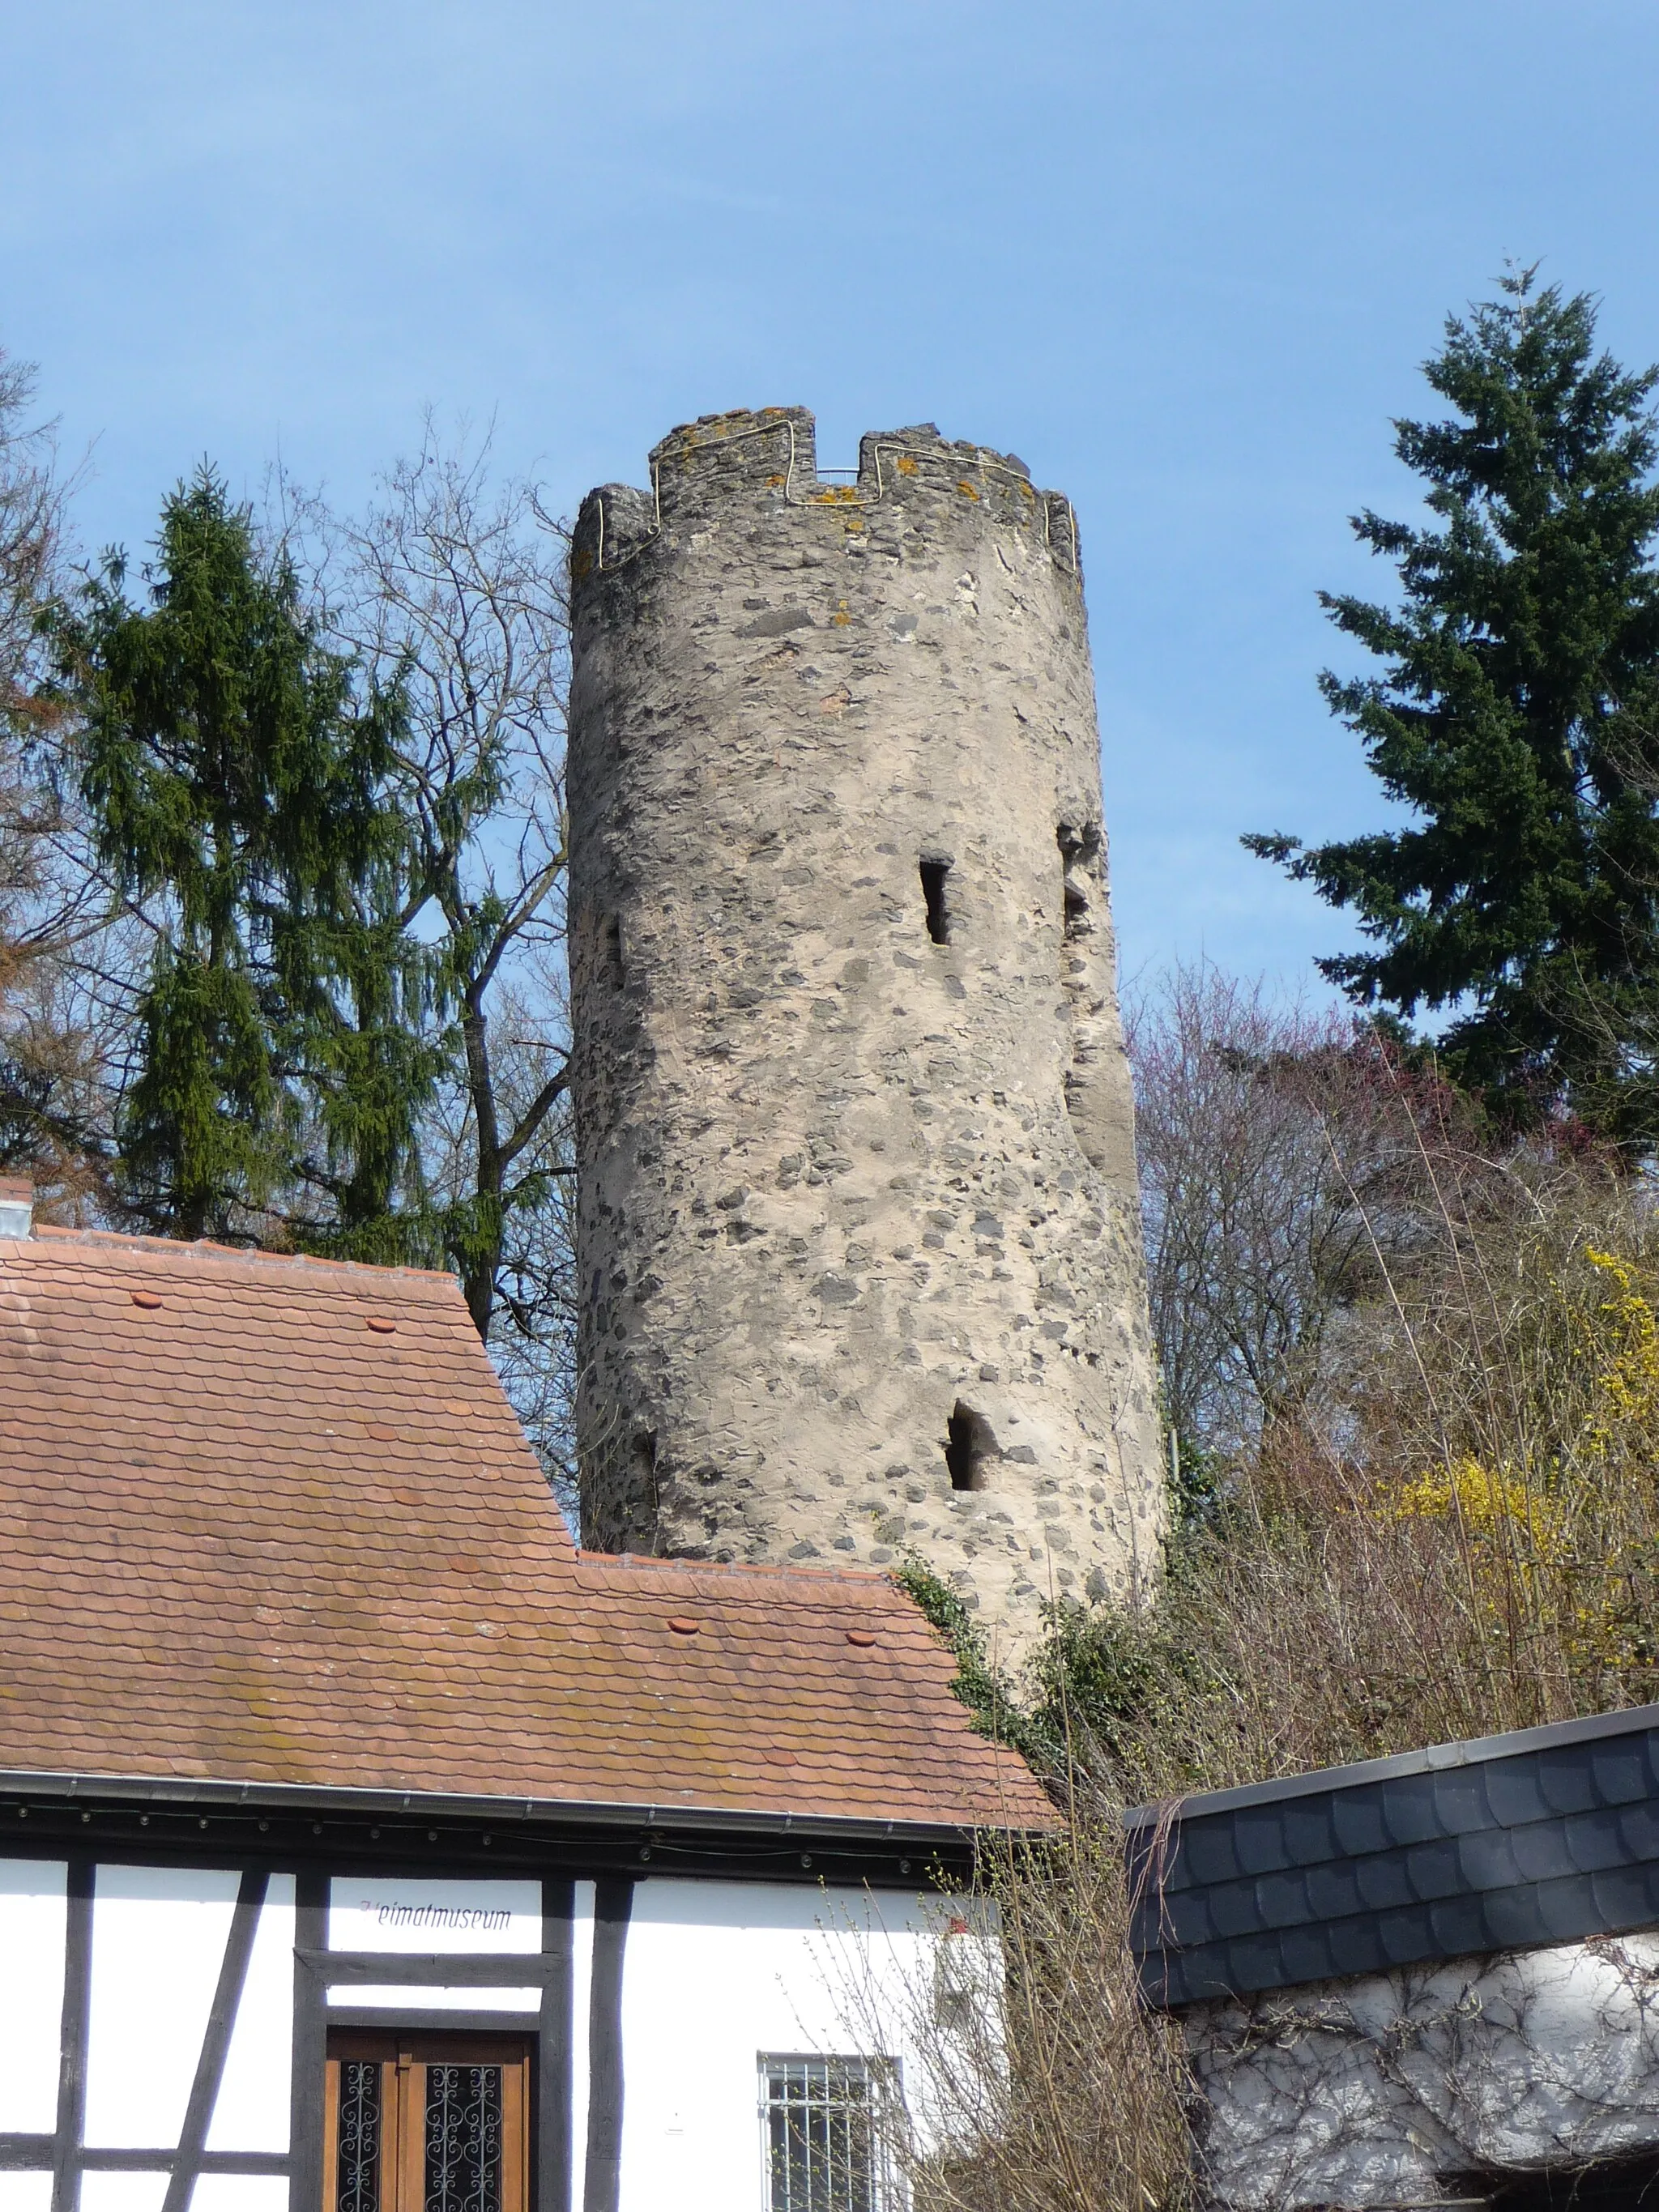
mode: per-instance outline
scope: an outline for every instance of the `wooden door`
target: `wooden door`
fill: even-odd
[[[473,2034],[394,2033],[352,2030],[331,2032],[326,2064],[323,2212],[530,2212],[531,2053],[525,2039]]]

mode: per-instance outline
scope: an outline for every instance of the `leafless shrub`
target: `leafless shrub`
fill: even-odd
[[[1006,2057],[976,2053],[964,2155],[918,2178],[947,2207],[1103,2203],[1174,2204],[1204,2184],[1202,2142],[1184,2142],[1181,2067],[1134,1998],[1113,1823],[1094,1802],[1145,1802],[1642,1702],[1659,1684],[1659,1232],[1649,1188],[1562,1130],[1499,1151],[1431,1066],[1409,1064],[1382,1039],[1273,1011],[1214,972],[1183,978],[1137,1040],[1153,1267],[1184,1417],[1212,1450],[1226,1448],[1227,1483],[1173,1545],[1162,1590],[1139,1608],[1066,1611],[1028,1681],[1036,1741],[1064,1724],[1071,1837],[1053,1856],[1013,1852],[987,1873],[1007,1928]],[[1053,2087],[1063,2111],[1083,2114],[1068,2154],[1047,2135]]]
[[[1659,1254],[1647,1194],[1589,1159],[1534,1151],[1495,1161],[1464,1142],[1433,1148],[1419,1129],[1417,1188],[1388,1201],[1412,1211],[1408,1265],[1396,1264],[1372,1204],[1355,1207],[1372,1242],[1373,1277],[1344,1321],[1341,1372],[1238,1461],[1222,1509],[1179,1547],[1157,1608],[1109,1624],[1122,1693],[1099,1725],[1106,1771],[1127,1799],[1153,1799],[1617,1707],[1654,1696],[1659,1679],[1659,1495],[1650,1474],[1659,1437]]]
[[[53,427],[30,417],[35,382],[34,370],[0,352],[0,715],[16,731],[42,713],[37,683],[41,666],[41,640],[38,617],[56,588],[64,554],[64,510],[68,489],[59,471]]]
[[[920,1949],[924,1964],[908,1982],[881,1966],[834,1990],[855,2048],[906,2052],[903,2101],[888,2100],[874,2112],[886,2166],[902,2172],[914,2212],[1177,2212],[1195,2200],[1188,2109],[1190,2090],[1177,2029],[1143,2003],[1127,1941],[1131,1901],[1121,1824],[1099,1808],[1047,1839],[983,1836],[974,1895],[933,1900],[933,1940]],[[879,1958],[882,1948],[862,1945],[853,1955]]]
[[[1263,988],[1202,963],[1173,967],[1128,1005],[1128,1040],[1137,1093],[1137,1138],[1152,1310],[1169,1425],[1184,1447],[1230,1455],[1255,1449],[1266,1427],[1300,1415],[1320,1394],[1346,1316],[1377,1286],[1382,1264],[1406,1265],[1423,1242],[1424,1162],[1455,1142],[1456,1102],[1431,1071],[1409,1067],[1376,1032],[1333,1010],[1276,1004]]]
[[[1058,1842],[1044,1847],[1000,1838],[987,1844],[980,1872],[1000,1921],[1006,1978],[994,2008],[968,1998],[941,2015],[941,2040],[946,2064],[943,2136],[951,2148],[915,2172],[918,2212],[1176,2212],[1193,2195],[1187,2080],[1175,2028],[1143,2003],[1127,1941],[1130,1900],[1120,1827],[1108,1816],[1071,1822]],[[1000,2063],[989,2033],[1002,2040]]]

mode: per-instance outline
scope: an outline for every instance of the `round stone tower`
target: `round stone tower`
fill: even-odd
[[[1132,1097],[1116,1002],[1095,707],[1073,509],[1012,458],[942,440],[932,425],[864,437],[855,483],[818,478],[810,412],[771,408],[701,419],[654,449],[650,491],[608,485],[587,497],[574,533],[568,799],[580,1320],[578,1421],[585,1540],[607,1549],[882,1566],[917,1552],[1017,1650],[1048,1596],[1123,1594],[1155,1566],[1162,1510],[1161,1462],[1135,1182]]]

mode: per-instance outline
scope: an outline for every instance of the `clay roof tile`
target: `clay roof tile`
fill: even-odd
[[[957,1826],[1042,1824],[1047,1804],[1021,1763],[972,1732],[951,1687],[954,1664],[908,1599],[880,1576],[598,1556],[574,1549],[450,1277],[50,1228],[0,1245],[0,1767],[434,1791]]]

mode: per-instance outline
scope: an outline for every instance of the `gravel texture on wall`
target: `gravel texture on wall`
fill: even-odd
[[[1156,1562],[1164,1492],[1135,1184],[1132,1094],[1118,1016],[1096,715],[1073,513],[1012,457],[944,441],[931,425],[865,437],[855,483],[820,480],[805,410],[715,416],[673,431],[653,453],[650,489],[609,485],[588,495],[574,532],[569,774],[572,976],[582,1312],[578,1422],[587,1544],[718,1559],[887,1565],[914,1550],[949,1578],[1012,1651],[1030,1640],[1045,1597],[1123,1593]]]

